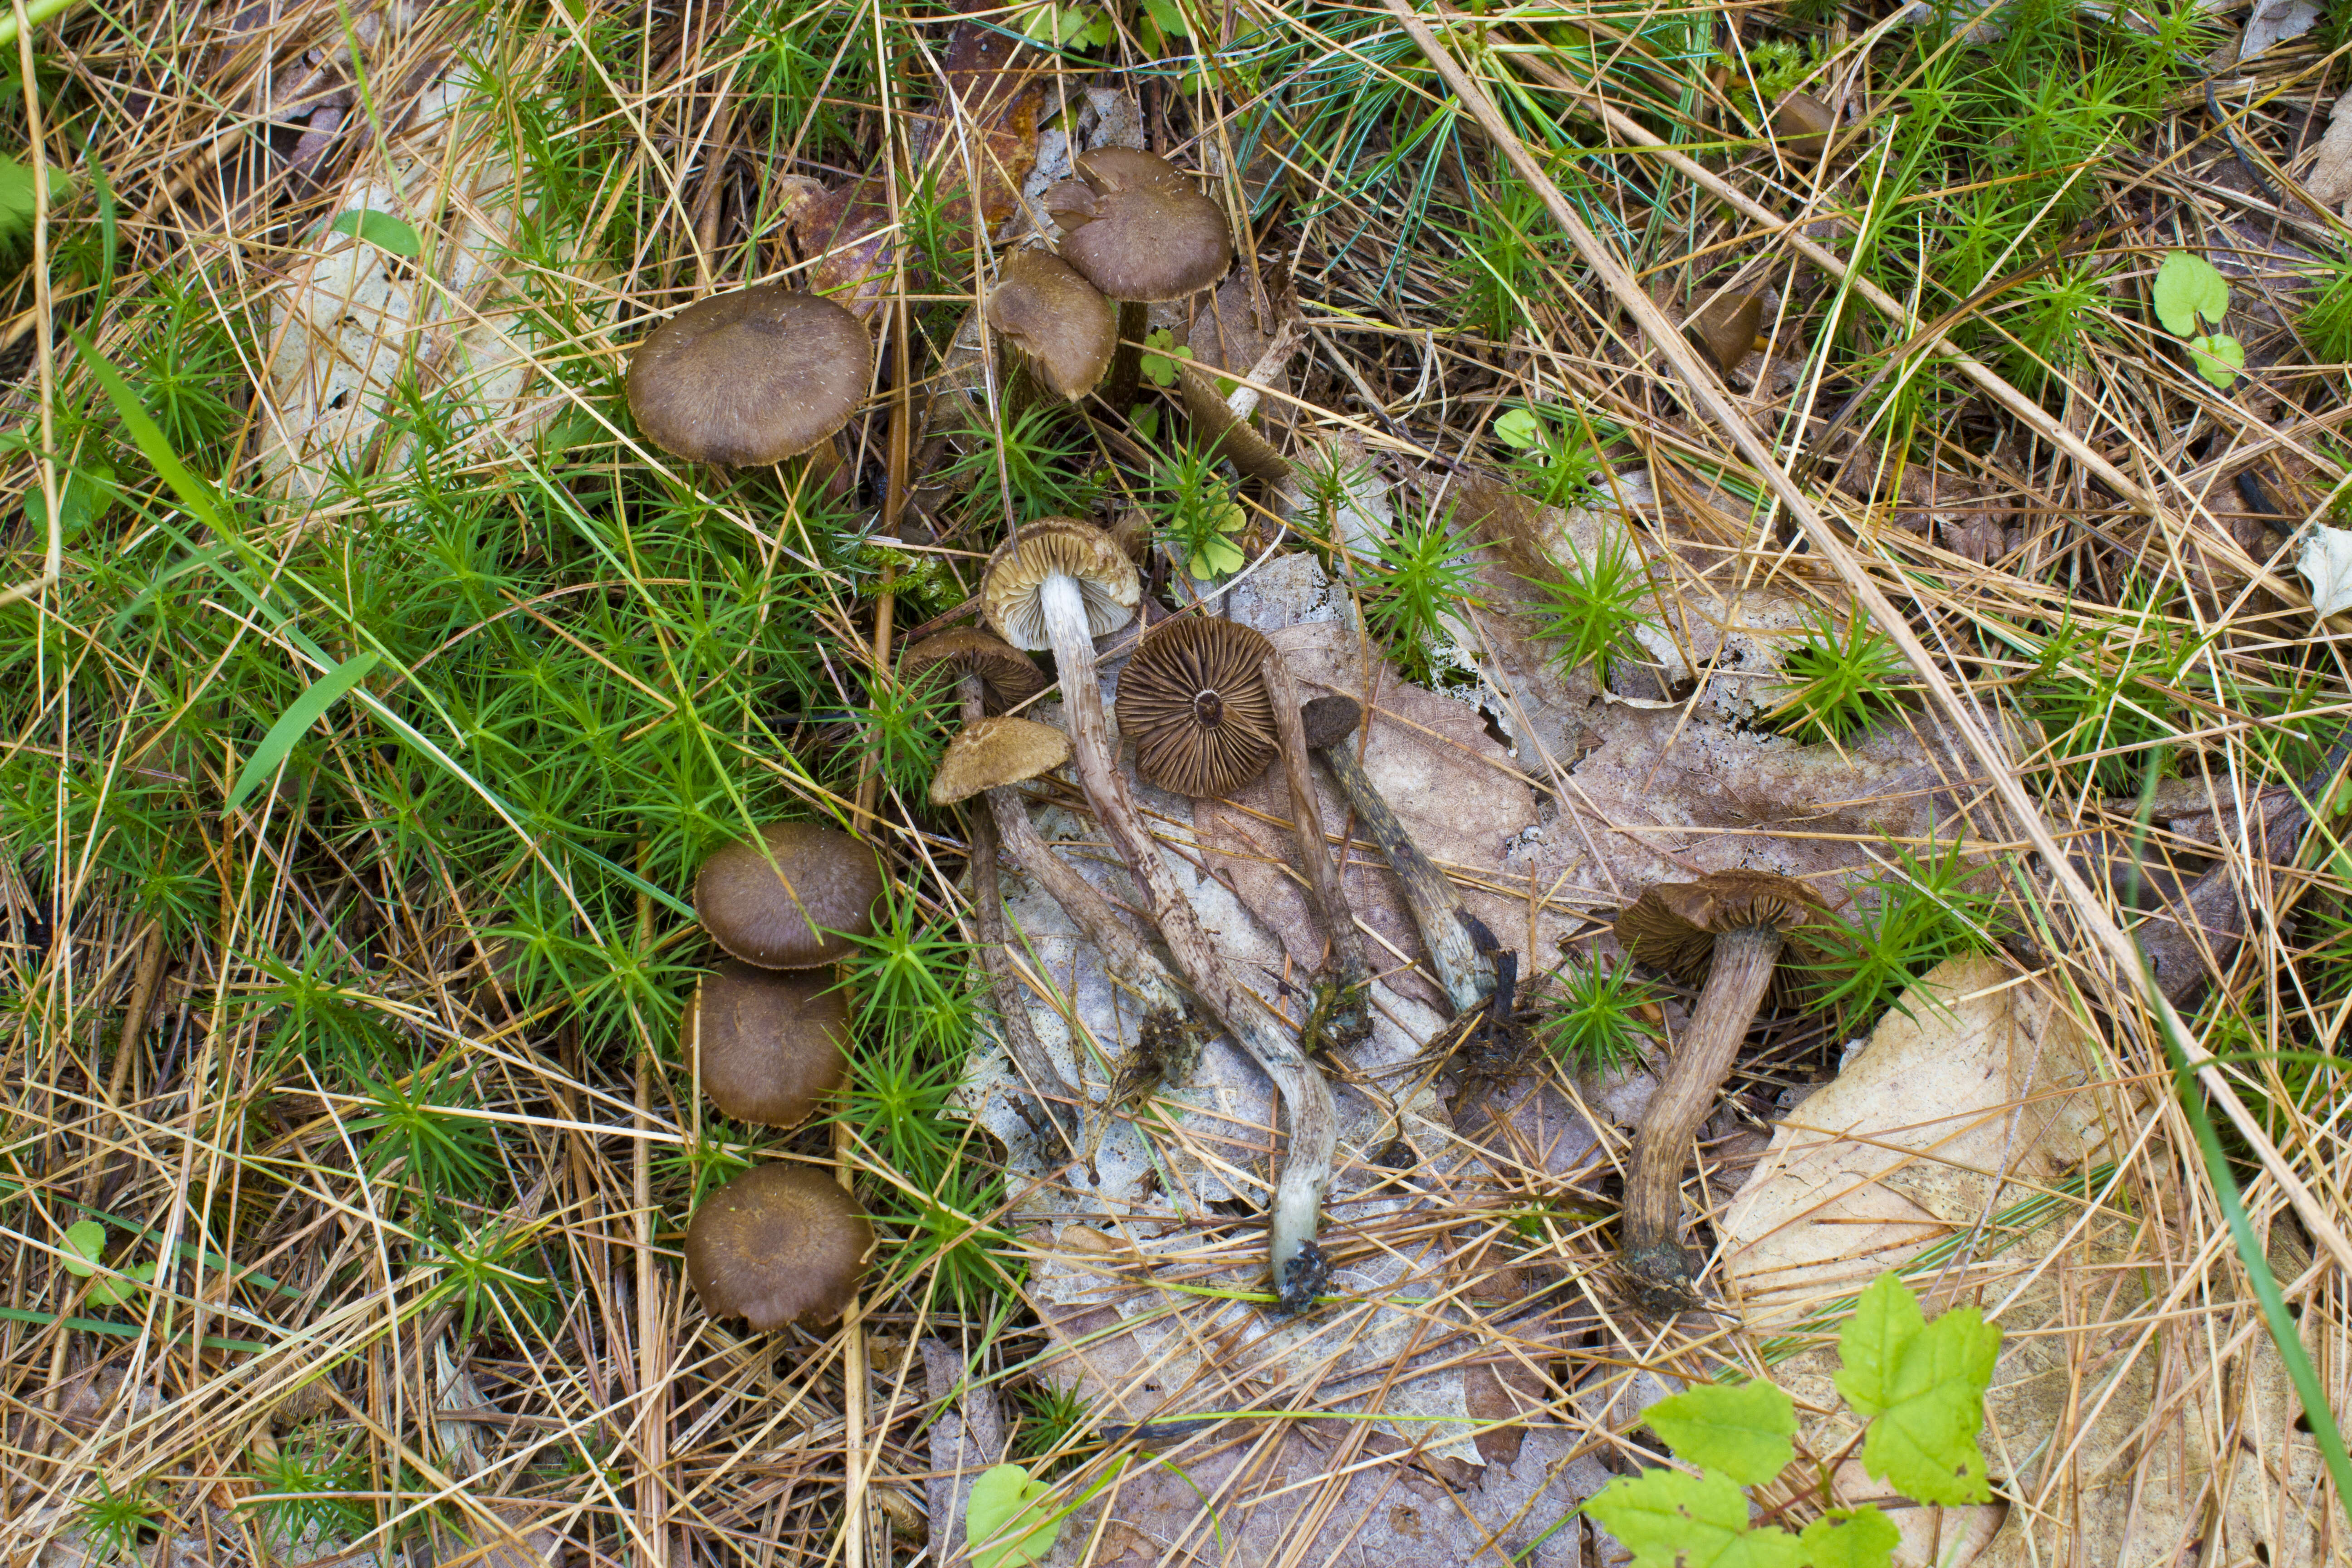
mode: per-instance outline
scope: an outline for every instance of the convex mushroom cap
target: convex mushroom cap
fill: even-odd
[[[1104,148],[1080,154],[1075,163],[1078,178],[1052,186],[1045,195],[1045,206],[1064,233],[1061,255],[1100,291],[1118,300],[1149,302],[1183,299],[1216,282],[1234,258],[1231,233],[1223,212],[1166,161],[1135,148]]]
[[[1069,761],[1072,753],[1068,735],[1052,726],[1010,716],[981,719],[962,727],[950,742],[929,786],[929,797],[933,805],[952,805],[991,788],[1009,785],[1047,773]]]
[[[733,961],[704,977],[681,1024],[681,1056],[698,1064],[702,1090],[720,1113],[735,1121],[786,1128],[800,1124],[841,1087],[845,1077],[848,1021],[845,995],[827,975],[777,973]]]
[[[846,1192],[824,1173],[810,1166],[773,1163],[754,1167],[706,1196],[689,1222],[685,1247],[688,1275],[707,1311],[717,1317],[741,1317],[755,1330],[771,1331],[796,1321],[818,1325],[839,1318],[855,1294],[874,1240],[871,1226]]]
[[[1619,915],[1612,927],[1618,942],[1633,957],[1691,984],[1703,981],[1709,971],[1717,937],[1732,931],[1767,927],[1781,931],[1790,960],[1775,969],[1770,999],[1784,1005],[1796,1001],[1807,981],[1802,970],[1816,952],[1799,932],[1823,919],[1821,900],[1801,882],[1774,873],[1737,868],[1712,873],[1695,882],[1653,885]]]
[[[871,908],[882,890],[880,869],[871,848],[836,827],[809,823],[772,823],[760,828],[755,837],[726,844],[705,860],[696,879],[695,903],[698,918],[719,946],[738,960],[766,969],[802,969],[840,962],[853,951],[849,937],[871,933]]]
[[[858,319],[829,299],[767,285],[715,296],[684,309],[647,335],[632,356],[626,382],[627,401],[640,428],[662,449],[683,458],[730,466],[768,465],[807,450],[840,430],[867,393],[873,369],[873,342]]]
[[[981,677],[985,711],[996,712],[1033,698],[1045,689],[1045,676],[1030,658],[995,636],[976,628],[959,628],[926,637],[907,647],[901,657],[900,676],[910,687],[944,675],[950,687],[968,673]]]
[[[1048,518],[1021,527],[993,552],[982,582],[982,607],[987,619],[1003,639],[1016,648],[1039,649],[1051,646],[1040,597],[1045,584],[1056,574],[1071,578],[1083,596],[1090,636],[1101,637],[1133,619],[1142,589],[1136,567],[1109,535],[1089,522],[1069,518]]]
[[[1119,731],[1135,743],[1139,770],[1149,781],[1173,793],[1198,797],[1228,795],[1260,776],[1279,752],[1275,721],[1260,665],[1272,647],[1262,633],[1228,621],[1187,616],[1162,624],[1146,635],[1120,675],[1115,710]]]
[[[1118,313],[1107,298],[1068,264],[1044,251],[1024,248],[1008,258],[985,309],[989,323],[1013,343],[1055,395],[1074,402],[1094,389],[1109,368],[1118,342]]]

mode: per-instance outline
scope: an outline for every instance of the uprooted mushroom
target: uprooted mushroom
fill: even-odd
[[[1132,563],[1102,530],[1075,519],[1050,519],[1019,529],[992,556],[982,584],[983,606],[991,625],[1014,647],[1052,648],[1061,680],[1078,779],[1094,815],[1146,897],[1152,916],[1190,988],[1272,1079],[1290,1117],[1290,1145],[1270,1214],[1269,1246],[1278,1310],[1293,1312],[1311,1306],[1329,1268],[1314,1241],[1332,1168],[1337,1121],[1328,1086],[1266,1004],[1233,978],[1173,878],[1114,763],[1096,667],[1093,639],[1131,620],[1140,597],[1140,584]]]
[[[1795,982],[1780,980],[1783,958],[1797,958],[1791,975],[1806,968],[1812,955],[1801,930],[1822,918],[1821,901],[1802,884],[1773,873],[1738,869],[1716,872],[1696,882],[1653,885],[1618,917],[1615,939],[1636,959],[1705,988],[1636,1134],[1621,1221],[1619,1264],[1637,1305],[1654,1315],[1667,1316],[1696,1303],[1696,1272],[1690,1252],[1680,1244],[1681,1176],[1693,1138],[1711,1110],[1753,1019],[1778,980],[1784,994]]]

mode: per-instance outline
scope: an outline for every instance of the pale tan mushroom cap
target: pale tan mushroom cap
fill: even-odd
[[[1070,518],[1049,518],[1023,526],[993,553],[982,584],[983,611],[991,626],[1013,647],[1034,650],[1051,646],[1039,601],[1042,585],[1057,572],[1076,581],[1086,604],[1091,637],[1100,637],[1131,621],[1141,598],[1141,583],[1133,563],[1105,531],[1088,522]]]
[[[1147,302],[1183,299],[1215,283],[1232,264],[1233,242],[1224,213],[1165,161],[1135,149],[1105,148],[1079,155],[1076,163],[1078,180],[1064,182],[1046,192],[1045,204],[1064,233],[1060,254],[1104,294],[1118,300]]]
[[[950,742],[929,786],[929,797],[933,805],[952,805],[985,790],[1031,779],[1063,765],[1072,756],[1069,736],[1055,727],[1015,717],[983,718],[964,726]]]
[[[715,1317],[741,1317],[755,1330],[772,1331],[793,1321],[821,1323],[838,1319],[856,1292],[874,1238],[870,1223],[828,1173],[808,1166],[771,1163],[745,1172],[705,1197],[689,1221],[685,1247],[688,1275],[705,1310]]]
[[[688,307],[646,336],[632,355],[626,384],[628,404],[641,430],[664,450],[686,459],[733,466],[775,463],[815,446],[841,429],[867,393],[875,360],[872,341],[856,317],[829,299],[768,285],[716,296]]]
[[[1013,342],[1057,395],[1075,402],[1095,388],[1110,366],[1118,339],[1117,310],[1108,300],[1073,268],[1045,251],[1021,250],[1007,260],[985,310],[990,324]]]

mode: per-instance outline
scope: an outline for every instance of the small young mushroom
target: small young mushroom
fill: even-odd
[[[1108,147],[1080,154],[1075,163],[1078,178],[1055,184],[1045,193],[1044,205],[1063,233],[1060,254],[1105,296],[1121,303],[1118,322],[1118,349],[1105,395],[1116,406],[1123,406],[1135,389],[1140,342],[1148,327],[1147,303],[1183,299],[1214,284],[1231,264],[1234,253],[1231,231],[1223,211],[1167,162],[1141,150]]]
[[[984,712],[998,713],[1036,696],[1047,684],[1043,673],[1029,658],[984,630],[961,627],[925,637],[908,646],[900,656],[900,678],[910,689],[941,678],[959,682],[968,676],[978,677]]]
[[[680,1055],[698,1070],[703,1092],[721,1114],[735,1121],[783,1128],[798,1126],[843,1085],[846,1073],[847,1011],[843,993],[825,976],[774,972],[731,961],[703,977],[680,1023]]]
[[[1134,566],[1106,534],[1087,524],[1058,518],[1021,528],[993,554],[982,584],[989,622],[1014,647],[1052,647],[1069,718],[1076,774],[1095,816],[1143,892],[1171,952],[1193,993],[1270,1077],[1290,1116],[1290,1146],[1270,1215],[1270,1255],[1278,1308],[1292,1312],[1311,1305],[1329,1267],[1314,1243],[1336,1141],[1336,1119],[1328,1086],[1263,1000],[1233,979],[1171,872],[1113,762],[1091,639],[1130,619],[1141,593]]]
[[[626,382],[627,401],[640,428],[659,447],[676,457],[729,466],[772,464],[816,447],[840,430],[866,395],[874,366],[873,341],[855,315],[827,298],[765,285],[711,297],[689,306],[647,334],[632,356]]]
[[[1350,697],[1334,694],[1309,700],[1299,710],[1305,742],[1322,757],[1395,872],[1437,974],[1457,1015],[1470,1013],[1496,991],[1495,962],[1474,938],[1467,917],[1449,880],[1420,849],[1362,766],[1352,741],[1362,721],[1362,706]]]
[[[753,1167],[707,1195],[696,1209],[688,1227],[685,1247],[688,1276],[706,1310],[715,1317],[742,1317],[756,1331],[772,1331],[792,1322],[820,1324],[838,1320],[856,1291],[874,1239],[871,1225],[829,1173],[799,1164],[772,1163]]]
[[[1695,1134],[1708,1114],[1784,956],[1810,963],[1812,950],[1797,932],[1818,919],[1822,905],[1803,884],[1774,874],[1743,869],[1715,872],[1694,883],[1657,884],[1646,889],[1614,922],[1615,938],[1634,958],[1689,982],[1706,981],[1691,1021],[1636,1133],[1621,1222],[1619,1265],[1643,1310],[1664,1316],[1692,1306],[1696,1299],[1691,1257],[1678,1241],[1682,1214],[1680,1179]]]
[[[1161,623],[1141,639],[1120,676],[1115,709],[1118,730],[1136,748],[1138,771],[1151,783],[1174,794],[1195,797],[1223,797],[1261,776],[1278,752],[1275,721],[1261,668],[1273,647],[1262,633],[1229,621],[1189,615]]]
[[[765,969],[810,969],[842,961],[852,952],[849,936],[871,933],[871,907],[883,891],[879,868],[872,849],[837,828],[814,823],[774,823],[762,826],[753,838],[731,842],[711,854],[698,870],[694,889],[697,917],[721,948],[738,960]]]
[[[1094,389],[1109,367],[1118,342],[1118,314],[1108,300],[1067,263],[1043,250],[1023,249],[1008,258],[986,305],[987,322],[1013,344],[1026,367],[1055,395],[1074,403]]]

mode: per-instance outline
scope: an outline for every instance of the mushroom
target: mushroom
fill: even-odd
[[[1147,303],[1183,299],[1215,283],[1231,264],[1234,253],[1231,231],[1223,210],[1166,161],[1137,149],[1108,147],[1079,154],[1076,162],[1076,179],[1058,183],[1045,191],[1043,203],[1063,234],[1060,254],[1105,296],[1121,303],[1117,329],[1119,344],[1105,397],[1117,407],[1131,397],[1139,363],[1139,343],[1148,327]]]
[[[1046,679],[1029,658],[987,632],[971,627],[943,632],[909,644],[900,657],[900,679],[910,686],[944,676],[960,682],[966,675],[978,676],[985,712],[997,713],[1027,700],[1045,689]]]
[[[1797,159],[1814,160],[1820,157],[1838,122],[1837,111],[1821,99],[1802,91],[1790,91],[1775,109],[1772,122],[1786,152]]]
[[[1736,369],[1753,349],[1760,323],[1763,300],[1760,294],[1748,292],[1731,295],[1719,295],[1685,321],[1685,329],[1709,358],[1719,374],[1727,374]]]
[[[1051,726],[1009,716],[970,720],[950,742],[929,785],[929,797],[933,805],[952,805],[992,788],[1008,785],[1049,772],[1069,761],[1071,747],[1066,733]]]
[[[1260,776],[1278,752],[1275,723],[1261,667],[1274,649],[1262,633],[1229,621],[1188,614],[1162,623],[1144,636],[1120,675],[1115,709],[1118,731],[1136,746],[1138,772],[1153,784],[1176,794],[1195,797],[1226,796]]]
[[[1362,705],[1344,695],[1333,694],[1309,700],[1299,710],[1303,736],[1308,747],[1321,755],[1397,876],[1437,975],[1458,1016],[1484,1003],[1496,989],[1496,963],[1474,936],[1469,921],[1449,880],[1419,848],[1363,768],[1351,741],[1362,722]]]
[[[1023,249],[1006,259],[985,309],[987,321],[1015,346],[1028,370],[1057,396],[1075,402],[1095,388],[1111,363],[1118,341],[1118,314],[1105,296],[1065,261],[1041,250]]]
[[[870,1223],[830,1174],[805,1165],[769,1163],[747,1171],[704,1197],[687,1227],[685,1252],[688,1278],[706,1310],[715,1317],[743,1317],[755,1331],[772,1331],[791,1322],[817,1324],[838,1320],[855,1295],[874,1238]]]
[[[1290,1147],[1269,1217],[1272,1275],[1279,1310],[1297,1311],[1311,1305],[1329,1267],[1314,1242],[1323,1195],[1330,1179],[1336,1125],[1329,1088],[1265,1004],[1231,977],[1161,856],[1113,763],[1091,639],[1128,622],[1141,595],[1134,565],[1101,531],[1072,519],[1051,519],[1019,529],[992,556],[983,581],[984,609],[992,625],[1013,646],[1053,649],[1070,721],[1076,772],[1094,814],[1142,890],[1175,963],[1193,993],[1275,1082],[1290,1116]]]
[[[1797,931],[1819,917],[1821,903],[1804,885],[1776,874],[1738,868],[1711,874],[1694,883],[1654,884],[1616,919],[1613,935],[1632,956],[1688,982],[1706,981],[1689,1026],[1637,1131],[1621,1222],[1619,1265],[1643,1310],[1665,1316],[1696,1303],[1692,1258],[1678,1242],[1681,1216],[1680,1178],[1694,1134],[1707,1116],[1784,954],[1807,961],[1815,955]]]
[[[694,1066],[704,1093],[721,1114],[735,1121],[786,1128],[798,1125],[843,1084],[846,1074],[847,1013],[843,993],[825,977],[778,973],[731,961],[703,977],[680,1024],[680,1055]]]
[[[858,319],[830,299],[766,285],[716,296],[692,304],[650,332],[632,356],[626,382],[627,401],[639,426],[656,445],[676,457],[729,466],[770,465],[814,447],[841,429],[866,394],[874,368],[873,342]]]
[[[717,943],[733,957],[763,969],[812,969],[842,961],[852,952],[851,937],[871,933],[871,907],[883,890],[879,868],[872,849],[838,828],[810,823],[771,823],[761,827],[753,838],[731,842],[709,856],[698,873],[694,893],[697,916]]]

